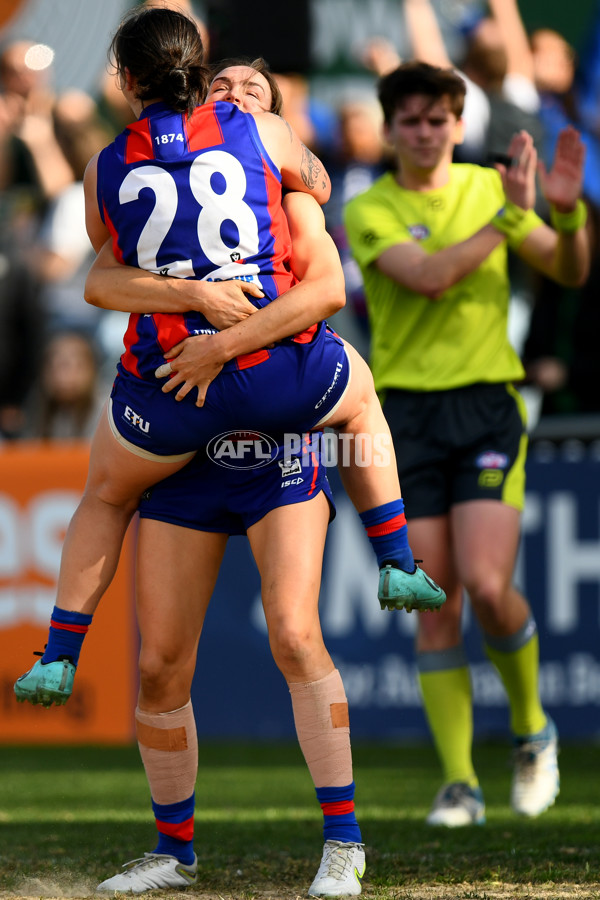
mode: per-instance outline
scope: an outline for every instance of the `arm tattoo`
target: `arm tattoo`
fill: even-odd
[[[291,144],[292,143],[294,138],[294,133],[291,127],[287,121],[287,120],[283,119],[282,121],[283,121],[287,128],[289,135]]]
[[[302,145],[301,177],[304,183],[308,188],[312,189],[316,186],[320,173],[322,173],[322,169],[317,158],[306,146]]]

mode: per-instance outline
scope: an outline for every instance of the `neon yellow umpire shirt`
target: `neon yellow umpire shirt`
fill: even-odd
[[[382,176],[365,192],[352,199],[345,208],[345,222],[349,244],[363,276],[371,333],[371,366],[377,391],[394,388],[418,391],[446,390],[479,382],[511,382],[524,376],[522,365],[507,336],[509,289],[506,240],[501,244],[469,275],[450,288],[436,302],[408,289],[381,273],[374,264],[383,251],[399,243],[416,240],[430,254],[467,239],[489,222],[504,204],[505,197],[499,173],[493,169],[467,164],[451,164],[449,182],[441,189],[424,192],[403,189],[398,185],[392,172]],[[510,245],[514,250],[543,220],[530,215],[518,234],[511,236]]]

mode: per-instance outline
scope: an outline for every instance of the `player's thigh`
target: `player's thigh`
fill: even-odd
[[[138,534],[136,580],[136,605],[143,653],[149,658],[155,657],[173,661],[194,658],[204,619],[215,585],[227,542],[227,535],[194,530],[151,519],[140,519]]]
[[[510,587],[517,554],[520,532],[520,511],[514,507],[497,500],[474,500],[457,504],[452,508],[451,517],[457,569],[461,579],[475,603],[479,595],[491,597],[502,596]]]
[[[330,513],[329,503],[324,493],[320,492],[316,497],[301,503],[279,507],[272,510],[248,530],[248,537],[261,578],[263,605],[269,630],[287,626],[320,634],[318,619],[318,602],[325,542]]]
[[[118,441],[112,432],[106,406],[100,417],[92,442],[86,490],[86,494],[93,494],[108,503],[119,505],[136,498],[148,487],[182,468],[186,460],[171,461],[158,459],[150,460],[141,457]]]

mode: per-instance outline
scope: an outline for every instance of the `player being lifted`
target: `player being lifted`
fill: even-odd
[[[97,604],[113,576],[125,531],[144,489],[182,467],[195,451],[225,429],[301,433],[328,424],[352,434],[384,435],[388,442],[388,465],[347,468],[344,483],[363,521],[381,567],[379,595],[382,607],[438,609],[446,594],[415,565],[407,539],[406,523],[389,432],[366,363],[319,319],[344,303],[338,263],[322,267],[317,288],[306,279],[295,284],[287,225],[278,198],[280,175],[288,186],[326,200],[330,183],[320,163],[303,147],[283,120],[270,114],[244,115],[230,102],[197,106],[205,88],[201,41],[190,20],[164,9],[145,9],[128,17],[112,43],[123,90],[138,120],[91,162],[85,178],[87,226],[94,247],[99,251],[110,237],[120,260],[134,266],[133,278],[144,278],[143,303],[133,299],[125,346],[106,414],[102,416],[92,445],[88,483],[65,539],[56,601],[45,655],[14,685],[18,699],[44,703],[63,702],[70,695],[81,643]],[[220,297],[222,310],[243,300],[242,288],[262,308],[219,333],[204,312]],[[165,351],[195,332],[208,332],[186,340],[179,356],[168,365],[178,372],[161,391],[154,372],[165,364]],[[142,268],[188,275],[190,279],[141,275]],[[167,393],[183,379],[176,404]],[[188,393],[197,386],[201,410]],[[251,278],[207,284],[213,278]]]

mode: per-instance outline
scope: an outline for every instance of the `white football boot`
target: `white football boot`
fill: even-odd
[[[436,826],[457,827],[485,823],[485,805],[482,790],[478,787],[472,787],[464,782],[453,782],[443,786],[435,797],[431,810],[426,819],[427,824]]]
[[[315,878],[308,892],[310,896],[319,897],[333,897],[356,896],[361,894],[361,881],[365,871],[365,860],[364,845],[359,843],[345,843],[333,840],[327,840],[324,845],[322,860]]]
[[[510,798],[512,809],[521,816],[536,817],[554,804],[560,788],[560,782],[558,764],[558,741],[556,728],[552,720],[548,719],[547,725],[542,731],[533,736],[515,738],[514,771]]]
[[[145,853],[143,858],[137,859],[124,864],[124,871],[98,884],[97,891],[110,892],[114,891],[135,893],[136,894],[155,889],[178,888],[185,888],[197,882],[197,856],[191,865],[184,865],[175,857],[169,855],[150,853]]]

